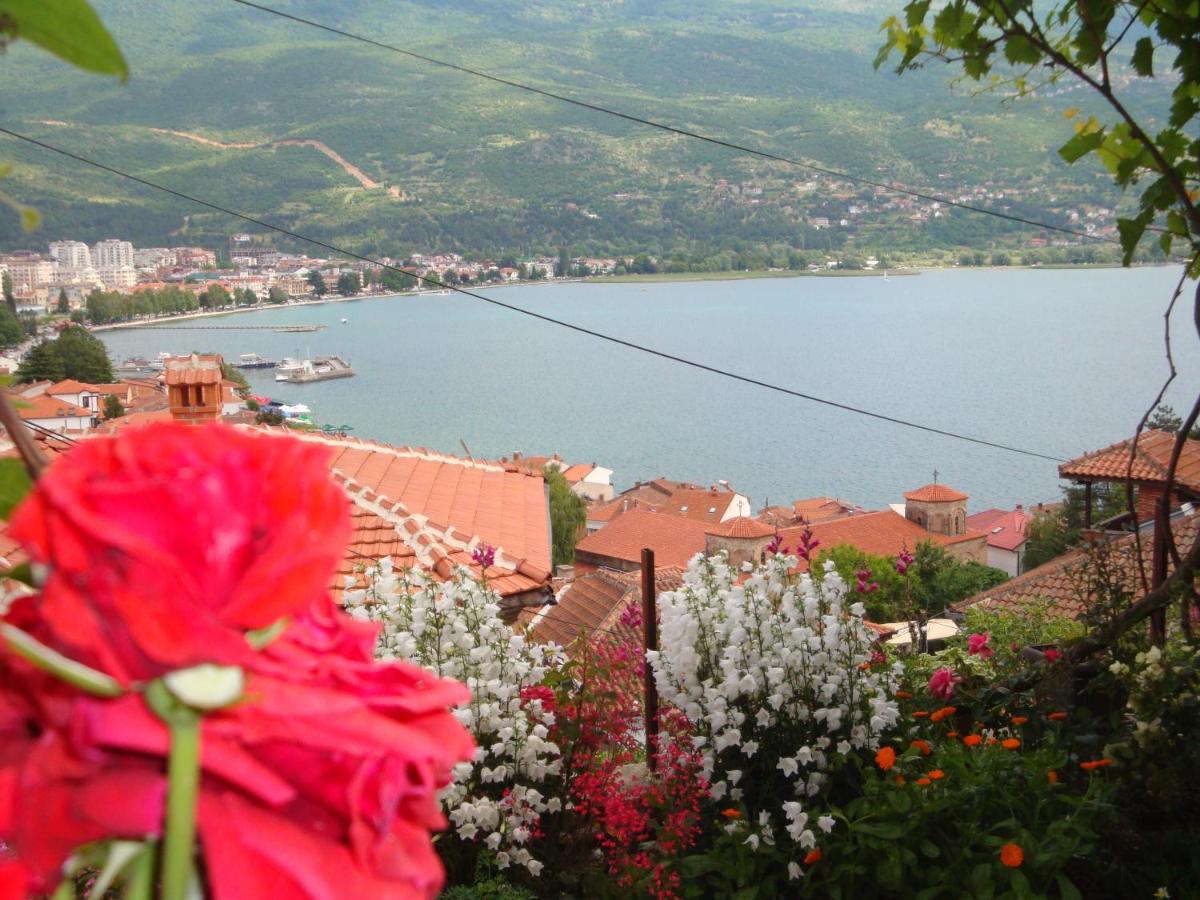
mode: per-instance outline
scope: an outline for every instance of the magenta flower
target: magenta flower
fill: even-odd
[[[982,659],[987,659],[995,655],[995,651],[989,646],[990,635],[987,631],[981,634],[977,633],[969,635],[968,642],[968,651],[969,655],[979,655]]]
[[[485,571],[494,564],[495,556],[495,548],[485,542],[477,545],[472,554],[472,560],[479,565]]]
[[[915,559],[905,547],[897,557],[895,563],[895,568],[898,574],[905,575],[908,569],[914,562]]]
[[[783,544],[781,535],[777,532],[774,537],[767,545],[765,549],[767,553],[772,555],[781,554],[786,554],[789,550]]]
[[[864,569],[856,572],[857,585],[856,589],[858,593],[872,593],[879,590],[879,584],[871,580],[871,573],[869,569]]]
[[[1061,658],[1062,654],[1058,651],[1052,648],[1049,648],[1043,652],[1045,660],[1048,664],[1053,664]]]
[[[929,691],[936,697],[943,700],[948,700],[953,696],[956,686],[962,680],[950,667],[943,667],[936,670],[931,677],[929,683]]]
[[[801,535],[801,542],[797,550],[799,556],[806,560],[810,560],[812,553],[822,543],[813,534],[810,528],[806,526]]]

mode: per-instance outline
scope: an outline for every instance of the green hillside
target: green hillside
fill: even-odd
[[[198,196],[364,252],[397,255],[416,249],[611,252],[640,250],[695,261],[719,251],[879,251],[1020,245],[1032,232],[1003,222],[948,210],[917,225],[909,209],[882,209],[886,196],[804,172],[569,106],[342,39],[221,0],[97,0],[96,6],[123,48],[134,72],[126,85],[80,74],[19,43],[2,60],[7,83],[0,120],[18,130]],[[940,70],[902,79],[872,69],[880,22],[896,3],[636,0],[603,2],[278,0],[278,7],[422,52],[676,125],[880,180],[955,196],[983,187],[1006,196],[975,200],[1065,225],[1071,212],[1120,201],[1092,162],[1068,169],[1053,152],[1070,133],[1061,109],[1088,102],[1080,92],[1009,104],[951,89]],[[0,220],[0,243],[7,247],[36,246],[61,236],[90,240],[117,234],[143,244],[184,241],[217,244],[239,226],[227,218],[5,139],[0,156],[18,163],[7,189],[40,208],[46,221],[37,235],[24,235],[11,215]],[[1150,111],[1162,106],[1161,89],[1135,85],[1135,102]],[[282,141],[319,141],[359,171],[354,177],[316,147]],[[229,148],[174,135],[169,131],[193,133]],[[817,217],[829,218],[830,228],[811,227]]]

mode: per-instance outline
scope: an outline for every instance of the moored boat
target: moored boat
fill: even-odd
[[[279,379],[277,370],[277,380],[281,380],[291,383],[306,383],[354,376],[356,373],[342,357],[335,355],[326,357],[321,357],[311,360],[301,360],[299,368],[287,370],[285,378]]]
[[[234,364],[236,368],[243,369],[256,369],[275,368],[277,364],[275,360],[270,359],[263,357],[256,353],[250,353],[248,354],[240,354],[238,362]]]

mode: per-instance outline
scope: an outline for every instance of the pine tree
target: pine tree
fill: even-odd
[[[15,376],[16,383],[27,383],[46,380],[57,382],[63,380],[66,376],[63,361],[55,344],[47,341],[42,341],[33,347],[22,360]]]
[[[63,315],[68,315],[70,311],[70,306],[68,297],[65,289],[60,289],[60,293],[58,298],[56,312]]]
[[[65,371],[65,377],[88,383],[112,383],[114,379],[111,364],[104,344],[85,329],[74,325],[63,329],[55,343]]]

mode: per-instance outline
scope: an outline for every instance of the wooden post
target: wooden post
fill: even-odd
[[[642,608],[644,652],[643,656],[644,714],[647,765],[650,772],[656,771],[656,756],[658,748],[658,696],[652,667],[645,657],[645,651],[657,650],[657,621],[654,555],[653,549],[643,548],[641,556],[642,576]]]
[[[1092,482],[1085,482],[1085,500],[1084,523],[1084,527],[1088,529],[1092,528],[1093,489]]]

